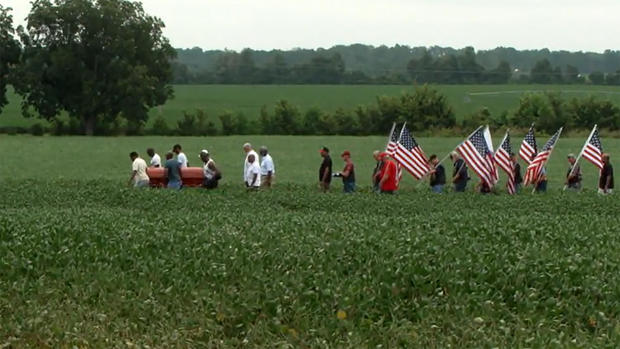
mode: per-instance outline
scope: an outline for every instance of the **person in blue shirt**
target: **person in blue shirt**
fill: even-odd
[[[167,188],[174,189],[181,189],[182,183],[180,173],[180,169],[181,165],[178,161],[174,159],[174,155],[171,151],[166,154],[166,161],[164,166],[167,171],[167,176],[168,180],[167,184]]]

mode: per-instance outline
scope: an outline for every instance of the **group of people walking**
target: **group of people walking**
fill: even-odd
[[[132,168],[129,184],[138,187],[148,187],[150,183],[147,171],[148,167],[165,168],[167,175],[167,188],[179,189],[183,186],[181,169],[189,166],[188,160],[180,144],[175,144],[170,152],[166,152],[164,163],[152,147],[145,150],[151,159],[148,165],[135,151],[130,153]],[[267,148],[263,145],[257,154],[250,143],[245,143],[242,148],[245,154],[243,180],[247,189],[253,191],[263,188],[271,188],[275,182],[275,163]],[[456,151],[450,154],[453,165],[451,178],[447,177],[446,170],[436,155],[432,154],[428,159],[429,171],[427,176],[432,193],[443,193],[449,180],[454,192],[465,192],[470,179],[466,162]],[[356,192],[356,171],[350,151],[345,150],[340,155],[344,163],[342,171],[334,172],[330,151],[326,146],[319,150],[322,160],[319,169],[319,186],[321,191],[328,192],[333,178],[342,178],[343,190],[346,194]],[[402,173],[394,159],[386,152],[374,151],[373,156],[377,163],[372,174],[373,190],[378,193],[387,194],[394,194],[398,189]],[[203,175],[203,187],[207,189],[215,189],[223,176],[207,149],[202,149],[198,155],[202,163]],[[565,189],[579,191],[582,187],[582,173],[574,154],[568,154],[567,159],[569,167],[566,176]],[[614,188],[613,171],[609,154],[603,154],[603,167],[600,172],[598,190],[602,194],[611,194]],[[515,154],[511,153],[510,158],[513,165],[515,186],[517,193],[520,189],[523,181],[520,165]],[[545,192],[547,188],[547,179],[545,167],[534,184],[535,192]],[[475,190],[481,193],[491,193],[491,188],[481,182],[476,185]]]
[[[130,157],[132,164],[132,172],[129,181],[129,185],[136,187],[146,187],[150,186],[150,179],[147,172],[147,167],[156,168],[164,168],[166,171],[166,187],[172,189],[181,189],[183,185],[181,173],[182,169],[189,167],[189,161],[180,144],[175,144],[172,149],[165,154],[165,162],[162,163],[160,155],[156,153],[153,148],[147,148],[146,153],[150,156],[150,161],[148,165],[144,159],[142,159],[136,151],[130,153]],[[214,160],[211,158],[208,150],[202,149],[198,155],[202,162],[203,174],[203,187],[210,189],[216,188],[221,177],[221,172],[216,166]]]
[[[166,160],[163,164],[160,155],[152,148],[148,148],[146,152],[150,158],[149,165],[136,151],[129,153],[132,164],[132,170],[129,185],[136,187],[148,187],[150,183],[147,168],[164,168],[166,176],[166,187],[172,189],[179,189],[183,188],[182,169],[190,166],[188,160],[180,144],[175,144],[170,151],[165,154]],[[248,190],[256,190],[260,188],[270,188],[275,180],[275,167],[274,162],[266,146],[260,147],[259,154],[253,150],[251,143],[246,143],[242,146],[245,153],[243,180]],[[202,163],[203,179],[203,187],[207,189],[215,189],[222,178],[222,173],[211,156],[208,150],[202,149],[198,155]]]
[[[465,192],[470,178],[467,164],[457,151],[450,154],[453,165],[451,178],[447,178],[446,169],[435,154],[430,155],[428,162],[430,170],[427,174],[430,188],[433,193],[443,193],[449,180],[454,192]],[[377,163],[372,174],[373,188],[375,192],[386,194],[392,194],[398,190],[401,172],[395,160],[386,152],[374,151],[373,156]],[[355,168],[349,151],[344,151],[341,155],[344,162],[344,170],[332,173],[332,162],[328,148],[324,147],[320,151],[323,160],[319,169],[319,186],[324,191],[328,191],[333,177],[341,177],[343,182],[343,192],[348,193],[354,192],[356,188],[355,179]],[[598,190],[599,194],[611,194],[614,188],[613,171],[609,154],[603,154],[603,167],[600,172]],[[582,174],[574,154],[568,154],[567,159],[569,167],[566,176],[565,186],[567,190],[577,191],[581,190]],[[511,152],[510,157],[514,170],[515,188],[518,193],[522,189],[523,178],[520,165],[515,154]],[[534,192],[545,192],[547,188],[547,181],[546,170],[543,166],[541,174],[534,183]],[[485,194],[493,192],[490,187],[481,181],[476,186],[473,190]]]

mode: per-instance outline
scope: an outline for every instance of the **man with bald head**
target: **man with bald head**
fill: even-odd
[[[243,145],[243,149],[246,156],[245,155],[244,168],[243,175],[244,181],[245,183],[245,177],[249,167],[251,166],[251,164],[248,160],[250,155],[253,155],[256,162],[259,163],[259,157],[257,153],[253,149],[251,144],[250,143],[246,143]]]

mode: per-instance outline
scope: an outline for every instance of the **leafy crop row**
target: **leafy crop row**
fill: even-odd
[[[620,246],[618,201],[611,197],[579,196],[491,197],[470,194],[438,197],[428,194],[392,196],[321,194],[305,186],[281,186],[277,191],[250,193],[226,185],[218,192],[119,189],[116,182],[43,182],[0,183],[0,312],[0,346],[98,347],[137,346],[163,347],[322,347],[450,347],[490,347],[615,346],[620,340]]]

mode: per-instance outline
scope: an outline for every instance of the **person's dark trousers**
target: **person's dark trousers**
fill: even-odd
[[[461,182],[458,182],[454,184],[454,191],[457,192],[465,192],[467,184],[467,182],[465,181]]]

